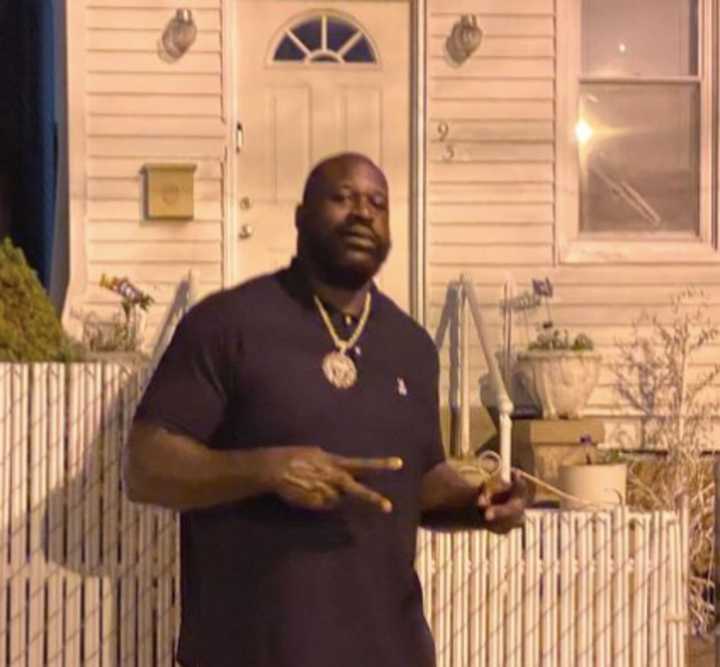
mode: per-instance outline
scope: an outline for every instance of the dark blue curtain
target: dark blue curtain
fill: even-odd
[[[14,242],[22,248],[29,262],[45,286],[49,285],[54,232],[56,176],[55,63],[54,13],[52,0],[0,0],[0,66],[2,98],[0,105],[0,147],[3,153],[1,162],[9,190],[10,234]]]

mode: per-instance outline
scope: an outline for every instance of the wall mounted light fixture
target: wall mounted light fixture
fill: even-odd
[[[165,53],[173,60],[177,60],[185,54],[195,41],[197,34],[197,27],[195,23],[190,9],[178,9],[175,15],[168,23],[163,33],[161,41]]]
[[[479,46],[482,40],[483,32],[477,25],[477,16],[467,14],[462,16],[453,26],[452,30],[446,41],[445,45],[447,54],[450,60],[454,65],[458,66],[464,63]]]

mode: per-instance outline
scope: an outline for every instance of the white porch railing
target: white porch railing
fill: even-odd
[[[118,456],[146,374],[112,364],[0,364],[0,667],[117,667],[171,667],[178,617],[177,521],[172,513],[131,504],[121,495]],[[621,508],[612,513],[529,512],[525,528],[502,538],[486,533],[434,534],[420,531],[417,567],[425,592],[425,610],[437,641],[439,667],[564,666],[681,667],[684,663],[683,647],[685,606],[683,529],[675,513],[633,514]]]
[[[158,329],[151,346],[151,357],[148,366],[151,372],[159,362],[160,358],[170,341],[179,321],[195,302],[197,297],[197,276],[191,269],[185,278],[178,283],[173,300],[166,308],[161,325]]]
[[[471,442],[470,425],[471,387],[469,343],[470,345],[468,306],[488,368],[488,377],[498,410],[501,475],[506,480],[510,479],[511,459],[511,417],[514,407],[506,388],[495,357],[490,346],[489,339],[473,284],[469,278],[463,275],[459,280],[448,285],[445,301],[435,336],[435,345],[440,351],[449,330],[450,372],[449,403],[451,420],[450,453],[453,457],[468,458],[475,454]]]

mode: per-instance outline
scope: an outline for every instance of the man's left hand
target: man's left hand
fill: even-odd
[[[510,482],[494,481],[481,487],[477,499],[477,506],[484,514],[487,529],[500,534],[506,533],[513,528],[521,526],[524,521],[524,512],[529,501],[529,487],[522,477],[515,472],[512,472]]]
[[[512,472],[510,482],[503,482],[494,476],[479,487],[465,478],[447,461],[442,461],[423,476],[421,492],[422,526],[438,530],[456,530],[472,528],[483,528],[498,533],[504,533],[523,524],[524,511],[530,500],[529,487],[520,475]]]

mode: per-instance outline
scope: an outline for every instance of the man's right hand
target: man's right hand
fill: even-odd
[[[293,446],[264,448],[256,450],[261,485],[270,492],[274,493],[291,505],[314,510],[326,510],[334,508],[344,496],[351,496],[372,505],[387,513],[393,511],[390,500],[357,481],[354,476],[371,471],[396,471],[402,469],[403,463],[399,457],[379,458],[352,458],[334,455],[316,447]]]

